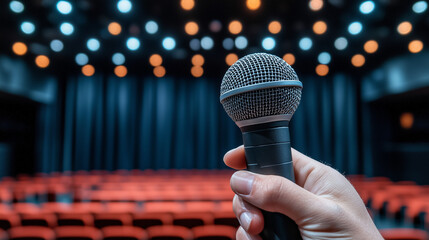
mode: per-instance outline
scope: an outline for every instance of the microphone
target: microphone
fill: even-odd
[[[247,169],[252,172],[261,174],[281,176],[295,182],[291,152],[290,138],[288,124],[299,104],[301,97],[302,84],[292,67],[279,57],[264,53],[254,53],[241,58],[228,69],[223,78],[220,91],[220,101],[229,116],[241,130],[244,145]],[[295,222],[286,216],[279,213],[263,211],[265,225],[261,235],[262,239],[277,240],[283,240],[302,239],[298,228]]]

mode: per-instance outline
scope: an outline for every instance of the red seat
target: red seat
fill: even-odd
[[[47,202],[49,203],[44,203],[42,206],[42,211],[55,213],[58,214],[58,213],[71,212],[72,210],[72,204],[63,203],[57,202]]]
[[[148,235],[147,235],[146,231],[138,227],[128,226],[110,226],[102,229],[103,237],[104,235],[104,240],[144,240],[148,239]]]
[[[191,212],[187,212],[185,213],[177,213],[173,214],[173,224],[176,225],[191,228],[198,226],[208,225],[212,225],[214,221],[213,219],[213,215],[211,213],[207,213],[201,212],[202,213]]]
[[[93,226],[94,224],[94,218],[92,214],[88,213],[62,213],[58,214],[58,226]]]
[[[230,226],[212,225],[208,225],[206,226],[200,226],[192,228],[192,231],[194,236],[194,240],[234,240],[236,235],[236,228]]]
[[[125,213],[100,213],[95,215],[94,220],[94,225],[98,228],[102,228],[108,226],[132,226],[132,218],[131,214]]]
[[[190,201],[184,203],[184,207],[186,212],[215,212],[217,209],[217,204],[213,201]]]
[[[18,213],[20,214],[35,213],[40,213],[42,210],[36,204],[28,203],[14,203],[13,206],[13,210]]]
[[[381,229],[380,232],[384,239],[387,240],[425,240],[429,239],[429,236],[427,232],[423,230],[417,229],[401,228],[398,228],[394,229]]]
[[[93,227],[85,226],[63,226],[55,228],[56,238],[58,240],[101,240],[102,236],[101,231]]]
[[[45,227],[37,226],[21,226],[19,227],[14,227],[8,230],[9,235],[9,239],[14,240],[53,240],[55,239],[55,235],[53,230],[49,228]]]
[[[109,202],[106,204],[107,212],[112,213],[129,213],[131,214],[136,212],[140,210],[135,202]]]
[[[156,212],[150,213],[145,213],[147,212],[143,213],[140,213],[134,214],[133,219],[133,225],[138,227],[145,228],[158,225],[172,225],[173,223],[173,218],[171,214],[169,213],[154,213]]]
[[[238,228],[240,224],[239,224],[238,220],[233,212],[232,211],[230,212],[220,212],[214,213],[214,224],[217,225],[226,225]]]
[[[184,210],[184,204],[180,202],[168,201],[166,202],[148,202],[144,204],[143,209],[144,212],[161,212],[174,213],[183,212]]]
[[[57,219],[54,213],[25,213],[25,214],[21,214],[21,222],[22,226],[43,226],[52,228],[57,226]]]
[[[106,210],[105,205],[101,203],[97,202],[76,202],[78,203],[73,203],[71,206],[71,211],[75,213],[77,212],[84,213],[94,213],[92,214],[100,213],[104,213]]]
[[[150,240],[189,240],[193,239],[193,236],[191,230],[185,227],[180,226],[169,225],[165,226],[153,226],[146,229]]]
[[[19,215],[15,213],[4,213],[0,214],[0,229],[2,229],[6,230],[10,228],[20,226],[21,222]]]

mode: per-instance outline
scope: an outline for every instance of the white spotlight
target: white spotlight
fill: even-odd
[[[361,13],[365,14],[369,14],[370,13],[374,10],[375,6],[374,2],[372,1],[367,1],[363,2],[360,6],[360,8],[359,8]]]
[[[52,40],[50,44],[51,49],[55,52],[59,52],[63,50],[64,46],[62,42],[62,41],[55,39],[56,40]]]
[[[24,11],[24,5],[19,1],[11,1],[9,5],[10,9],[14,12],[16,13],[20,13]]]
[[[145,26],[145,29],[147,33],[151,34],[155,34],[158,30],[158,24],[154,21],[148,21]]]
[[[209,50],[213,48],[214,44],[214,42],[212,38],[207,36],[206,36],[201,39],[201,47],[206,50]]]
[[[135,50],[139,49],[140,45],[140,41],[136,38],[135,37],[131,37],[127,40],[126,44],[129,49],[133,51],[135,51]]]
[[[32,34],[35,30],[35,25],[33,23],[26,21],[21,24],[21,28],[22,32],[24,32],[26,34]]]
[[[60,25],[60,31],[65,35],[71,35],[74,31],[74,27],[71,23],[65,22]]]
[[[167,50],[173,50],[175,48],[176,44],[175,40],[173,39],[175,38],[170,37],[166,37],[162,42],[163,47]]]
[[[66,15],[70,13],[72,10],[72,5],[67,1],[59,1],[56,6],[58,11],[62,14]]]
[[[90,38],[87,42],[87,46],[90,51],[96,51],[100,48],[100,44],[99,40],[98,40],[94,38]]]
[[[412,9],[414,12],[419,14],[425,12],[428,6],[427,2],[425,1],[419,1],[413,4]]]
[[[363,27],[361,23],[356,21],[357,22],[353,22],[349,25],[348,30],[350,34],[355,35],[359,34],[362,30]]]
[[[129,13],[127,12],[131,11],[132,7],[132,3],[128,0],[120,0],[119,2],[118,0],[117,6],[118,10],[122,13]]]
[[[262,46],[264,49],[269,51],[270,50],[274,49],[274,48],[276,44],[275,40],[271,37],[268,37],[264,38],[262,42]]]

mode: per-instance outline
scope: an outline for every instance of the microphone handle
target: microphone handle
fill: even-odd
[[[287,121],[275,122],[245,127],[241,128],[243,135],[247,168],[249,171],[260,174],[281,176],[295,182],[291,152],[289,129]],[[298,227],[294,221],[288,217],[280,213],[266,211],[262,210],[264,218],[264,228],[260,236],[265,240],[298,240],[302,239]]]

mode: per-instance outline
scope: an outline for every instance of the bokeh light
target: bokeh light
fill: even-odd
[[[291,53],[286,53],[285,55],[284,53],[283,60],[285,61],[290,65],[292,66],[295,62],[295,60],[296,60],[294,55]]]
[[[73,7],[72,6],[70,3],[71,2],[65,1],[58,1],[58,2],[56,6],[57,10],[62,14],[66,15],[71,13]]]
[[[227,55],[225,59],[226,64],[229,66],[233,65],[238,59],[238,56],[236,54],[232,53],[231,53]]]
[[[185,23],[185,32],[189,35],[194,35],[198,33],[199,29],[199,27],[197,23],[193,21],[192,21]]]
[[[314,23],[313,28],[314,33],[319,35],[324,34],[327,30],[327,24],[323,21],[318,21]]]
[[[234,46],[234,40],[230,38],[227,38],[223,40],[222,44],[225,50],[232,50],[232,49]]]
[[[269,32],[273,34],[277,34],[281,31],[282,27],[281,23],[278,21],[271,21],[268,26],[268,28]]]
[[[49,66],[50,62],[49,58],[47,56],[43,55],[38,55],[35,59],[35,61],[36,65],[40,68],[45,68]]]
[[[365,1],[362,3],[361,4],[359,8],[360,12],[364,14],[370,14],[375,9],[375,5],[373,1]]]
[[[326,65],[330,63],[331,61],[331,55],[327,52],[323,52],[318,55],[318,60],[320,64],[322,64]]]
[[[140,41],[136,38],[135,37],[132,37],[128,38],[128,39],[126,43],[127,48],[131,50],[131,51],[135,51],[135,50],[139,49],[140,45]]]
[[[82,53],[78,53],[75,58],[76,63],[81,66],[83,66],[87,64],[89,60],[88,56],[86,54]]]
[[[363,27],[361,23],[356,21],[357,22],[353,22],[349,25],[348,30],[350,34],[355,35],[359,34],[362,31]]]
[[[259,0],[247,0],[246,3],[247,8],[250,10],[255,10],[259,9],[261,5],[261,1]]]
[[[127,68],[125,66],[121,65],[120,66],[116,66],[114,70],[114,72],[116,76],[121,78],[126,76],[128,72]]]
[[[323,0],[311,0],[309,3],[309,8],[313,11],[317,11],[321,10],[324,4]]]
[[[414,40],[410,42],[408,46],[410,52],[413,53],[420,53],[418,52],[422,51],[423,47],[423,42],[419,40]]]
[[[21,42],[17,42],[12,45],[12,49],[15,54],[21,56],[26,54],[28,49],[25,43]]]
[[[167,50],[173,50],[175,48],[176,44],[176,42],[174,38],[170,37],[167,37],[163,39],[162,43],[163,47]]]
[[[364,45],[364,49],[367,53],[371,54],[376,52],[377,51],[379,46],[377,42],[378,41],[372,40],[367,41]]]
[[[21,25],[21,29],[23,33],[27,34],[31,34],[34,33],[35,29],[35,25],[33,23],[26,21],[24,21]]]
[[[362,67],[365,63],[365,57],[361,54],[357,54],[355,55],[351,58],[351,62],[353,66],[358,67]]]
[[[122,13],[127,13],[131,11],[132,7],[132,3],[128,0],[119,0],[117,4],[117,6],[118,10]]]
[[[242,30],[242,26],[241,22],[237,20],[232,20],[234,21],[231,21],[228,27],[229,32],[232,34],[239,34]]]
[[[400,124],[403,129],[408,129],[412,128],[412,127],[414,123],[414,115],[412,113],[408,112],[405,112],[400,115]]]
[[[235,40],[235,44],[236,48],[241,50],[246,48],[248,45],[248,41],[246,37],[242,36],[238,36]]]
[[[343,50],[347,48],[348,44],[348,40],[347,39],[343,37],[340,37],[336,39],[334,43],[335,48],[339,50]]]
[[[162,66],[158,66],[153,69],[153,73],[156,77],[160,78],[165,76],[166,72],[165,68]]]
[[[55,39],[50,42],[50,49],[51,47],[52,51],[57,52],[61,52],[63,50],[64,46],[63,42],[57,39]]]
[[[11,10],[12,11],[16,13],[20,13],[24,11],[24,5],[19,1],[11,1],[9,5],[9,6]]]
[[[154,21],[150,20],[152,21],[148,21],[145,25],[145,29],[147,33],[151,34],[155,34],[158,30],[158,24]]]
[[[198,39],[192,39],[189,44],[191,49],[195,51],[201,50],[200,49],[201,45],[200,44],[200,40]]]
[[[98,39],[94,38],[90,38],[87,42],[87,48],[91,51],[95,51],[99,50],[100,46],[100,43]]]
[[[306,37],[302,38],[299,42],[299,46],[302,50],[306,51],[310,50],[313,44],[312,40],[310,38]]]
[[[274,49],[276,45],[276,40],[275,42],[274,38],[270,37],[267,37],[262,40],[262,46],[265,50],[269,51]]]
[[[426,1],[419,1],[415,3],[414,3],[412,7],[412,9],[414,12],[419,14],[425,12],[427,9],[428,5]]]
[[[125,56],[121,53],[116,53],[114,54],[113,54],[112,58],[112,62],[116,65],[123,65],[125,62]]]
[[[83,66],[81,70],[83,75],[84,75],[88,77],[93,76],[95,72],[95,68],[92,65],[88,64],[84,66]]]
[[[162,57],[158,54],[152,54],[149,58],[149,62],[151,66],[156,67],[161,65],[163,61]]]
[[[329,67],[327,65],[323,64],[318,64],[320,65],[317,65],[315,70],[317,75],[322,76],[326,76],[329,72]]]
[[[74,27],[71,23],[65,22],[60,25],[60,30],[63,34],[69,36],[67,35],[71,35],[74,31]]]
[[[195,5],[195,4],[194,0],[181,0],[180,4],[182,8],[183,9],[188,11],[193,9]]]
[[[191,71],[192,76],[198,78],[202,76],[204,72],[203,68],[200,66],[192,66]]]
[[[110,34],[115,35],[119,35],[121,33],[122,29],[121,25],[119,23],[115,22],[111,22],[108,26],[108,30]]]
[[[402,35],[406,35],[410,33],[412,30],[412,24],[410,22],[406,21],[403,22],[402,22],[398,25],[397,29],[398,33]]]
[[[212,38],[207,36],[206,36],[201,39],[201,47],[206,50],[209,50],[213,48],[214,44],[214,42]]]
[[[222,27],[222,23],[218,20],[213,20],[212,22],[211,20],[211,24],[210,22],[209,28],[211,31],[216,33],[221,31]]]
[[[201,54],[197,54],[193,56],[191,60],[191,63],[195,66],[201,66],[203,65],[205,61],[204,57]]]

